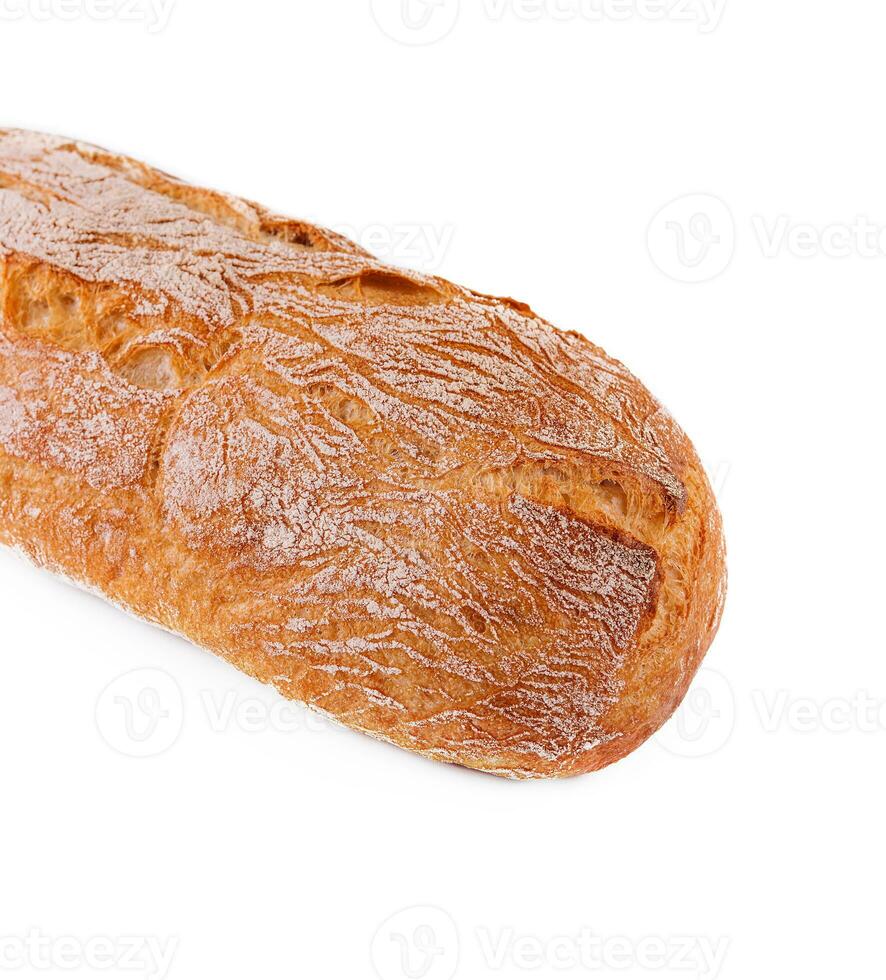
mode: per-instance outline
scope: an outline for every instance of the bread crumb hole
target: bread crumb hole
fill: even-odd
[[[396,273],[373,271],[333,282],[317,288],[330,295],[357,300],[368,304],[401,306],[410,305],[427,305],[440,303],[446,300],[444,293],[428,285],[415,282],[407,277]]]
[[[129,325],[128,321],[124,318],[120,316],[111,316],[103,319],[99,322],[96,329],[97,339],[99,343],[103,346],[118,338],[128,329]]]
[[[206,352],[200,360],[204,372],[209,373],[220,367],[232,351],[242,340],[242,333],[238,330],[229,330],[212,339]]]
[[[296,222],[285,222],[278,224],[268,222],[261,225],[261,236],[263,240],[273,242],[280,242],[306,249],[313,249],[315,244],[305,226]]]
[[[599,483],[599,493],[603,501],[610,510],[623,517],[627,514],[628,506],[627,496],[623,488],[617,482],[606,480]]]
[[[44,328],[48,325],[50,317],[50,311],[49,304],[44,300],[29,300],[26,306],[24,320],[25,329],[31,330]]]
[[[73,277],[37,265],[31,262],[13,262],[6,270],[2,301],[2,314],[13,329],[40,340],[56,344],[64,349],[77,351],[89,349],[93,342],[86,312],[82,309],[80,285]]]
[[[351,427],[373,427],[376,423],[376,415],[369,407],[359,400],[328,383],[322,383],[311,386],[308,390],[310,398],[316,403],[320,404],[336,419]]]
[[[158,390],[176,390],[182,387],[182,379],[175,364],[173,356],[169,351],[159,348],[145,348],[137,351],[118,367],[116,371],[137,387]]]

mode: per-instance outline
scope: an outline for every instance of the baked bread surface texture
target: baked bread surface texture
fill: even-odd
[[[341,236],[222,193],[198,189],[132,160],[78,142],[22,131],[0,130],[0,542],[208,649],[281,692],[360,730],[431,757],[512,777],[564,776],[595,770],[624,756],[659,728],[680,703],[718,627],[726,587],[721,521],[706,477],[690,442],[662,407],[623,366],[577,334],[560,332],[512,300],[486,297],[439,279],[383,265]]]

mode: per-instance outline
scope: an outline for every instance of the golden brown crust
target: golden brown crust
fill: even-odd
[[[225,657],[240,668],[354,728],[442,760],[516,777],[559,776],[594,770],[623,756],[655,731],[677,707],[716,631],[724,595],[724,553],[719,514],[693,447],[664,410],[625,368],[578,335],[559,332],[517,302],[482,296],[436,278],[386,267],[340,236],[223,194],[191,187],[144,165],[82,144],[18,130],[0,132],[0,540]]]

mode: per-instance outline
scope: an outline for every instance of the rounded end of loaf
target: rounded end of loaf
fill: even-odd
[[[681,704],[717,632],[725,602],[727,578],[722,521],[710,483],[690,443],[683,437],[687,463],[682,479],[687,491],[683,511],[650,520],[649,527],[657,527],[657,579],[653,598],[618,671],[610,706],[598,716],[576,716],[567,747],[542,724],[535,733],[531,751],[510,751],[504,746],[500,754],[464,755],[463,765],[511,778],[524,779],[572,777],[600,770],[626,757],[656,733],[668,721]],[[566,690],[576,678],[563,678]],[[648,514],[657,514],[657,504],[653,502]],[[567,692],[561,697],[568,702],[573,695]]]
[[[657,732],[680,707],[718,631],[725,601],[727,583],[726,554],[721,517],[709,481],[694,452],[684,479],[688,493],[685,513],[681,514],[670,531],[667,551],[662,555],[663,569],[656,611],[637,635],[620,676],[623,692],[599,722],[607,738],[587,750],[558,760],[554,768],[539,775],[572,776],[599,770],[629,755]]]

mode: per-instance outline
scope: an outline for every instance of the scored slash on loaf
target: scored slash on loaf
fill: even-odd
[[[22,131],[0,130],[0,542],[102,594],[141,617],[182,634],[281,692],[362,731],[431,757],[512,777],[566,776],[598,769],[626,755],[661,726],[678,706],[716,631],[726,591],[720,515],[693,447],[668,414],[625,368],[579,335],[557,331],[520,302],[483,296],[440,279],[384,265],[341,236],[231,196],[193,187],[142,164],[78,142]]]

